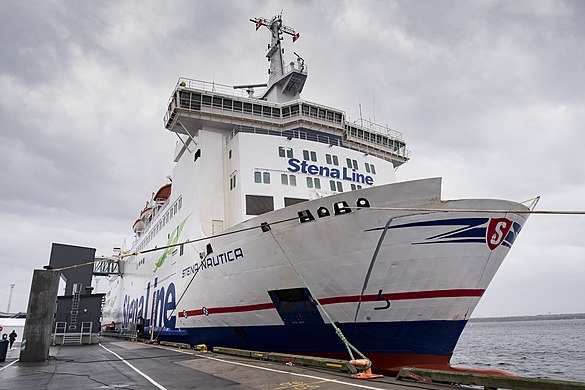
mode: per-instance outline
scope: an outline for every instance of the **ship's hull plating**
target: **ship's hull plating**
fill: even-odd
[[[411,182],[399,183],[340,194],[299,204],[259,216],[229,229],[219,236],[184,247],[185,254],[156,267],[156,273],[124,274],[125,281],[112,288],[119,297],[120,310],[114,307],[106,322],[130,323],[141,317],[155,324],[154,334],[158,339],[256,350],[348,358],[346,348],[335,333],[329,318],[338,324],[349,341],[370,359],[377,370],[391,370],[408,365],[445,368],[466,323],[525,222],[525,214],[480,212],[476,210],[527,210],[524,206],[513,202],[490,200],[440,201],[440,179],[428,179]],[[365,199],[370,206],[335,214],[344,204],[355,206],[359,199]],[[196,235],[186,221],[184,240]],[[297,218],[299,211],[311,213],[306,223]],[[331,215],[319,217],[320,207],[326,207]],[[416,209],[457,209],[462,211],[425,211]],[[412,210],[387,210],[400,207]],[[132,269],[132,262],[125,269]]]

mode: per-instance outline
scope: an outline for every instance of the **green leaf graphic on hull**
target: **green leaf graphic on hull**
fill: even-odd
[[[105,316],[111,316],[112,311],[117,297],[115,296],[110,300],[109,300],[106,306],[109,308],[105,310],[103,312],[104,317]]]
[[[155,264],[155,268],[154,268],[153,272],[156,272],[164,263],[166,259],[175,249],[174,245],[177,244],[178,241],[183,228],[189,216],[188,216],[174,229],[170,235],[168,240],[166,246],[170,246],[165,249],[163,253]]]

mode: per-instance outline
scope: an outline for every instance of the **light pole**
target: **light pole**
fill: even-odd
[[[13,283],[12,282],[10,289],[9,298],[8,300],[7,313],[10,313],[10,310],[12,295],[15,284]]]

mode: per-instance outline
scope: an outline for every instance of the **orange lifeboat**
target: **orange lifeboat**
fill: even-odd
[[[140,235],[143,231],[145,227],[145,223],[141,219],[137,219],[134,223],[133,226],[133,230],[135,233]]]
[[[151,207],[146,207],[141,211],[140,218],[140,219],[146,223],[148,223],[152,217],[153,211]]]
[[[163,185],[156,193],[154,197],[154,200],[158,202],[163,202],[167,200],[170,197],[171,193],[171,186],[173,186],[169,183],[170,184]]]

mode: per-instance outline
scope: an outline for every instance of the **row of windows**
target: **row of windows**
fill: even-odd
[[[254,171],[254,182],[261,184],[270,184],[271,181],[270,176],[270,172],[266,172]],[[321,182],[321,178],[309,176],[306,176],[306,183],[308,189],[322,189]],[[296,175],[281,173],[281,184],[293,186],[297,186],[297,180]],[[342,192],[344,191],[343,186],[343,182],[338,180],[329,180],[331,191]],[[362,189],[362,185],[351,183],[351,190]],[[233,187],[232,184],[232,178],[230,178],[230,191],[235,187],[235,173],[233,179]]]
[[[278,153],[279,157],[288,158],[294,158],[294,150],[290,147],[278,146]],[[306,150],[302,150],[303,160],[307,161],[318,162],[317,155],[316,151]],[[325,154],[326,164],[332,165],[339,166],[339,160],[337,155],[329,154]],[[357,160],[348,158],[346,160],[347,167],[351,169],[359,170],[359,165]],[[369,173],[376,174],[376,170],[374,165],[366,162],[365,165],[366,172]]]
[[[218,96],[213,96],[196,93],[192,93],[185,91],[179,91],[179,107],[200,111],[202,107],[210,107],[237,112],[241,112],[260,116],[276,118],[287,118],[293,116],[301,115],[337,123],[340,124],[343,122],[343,113],[305,103],[294,103],[281,108],[246,102],[230,98],[225,98]]]
[[[146,248],[151,241],[156,235],[177,213],[182,207],[182,197],[179,197],[168,209],[162,216],[158,221],[150,230],[138,247],[137,250],[140,251]]]
[[[406,155],[406,145],[405,143],[388,137],[379,133],[366,131],[352,126],[346,126],[347,129],[352,136],[360,139],[381,145],[390,149],[400,155]]]

